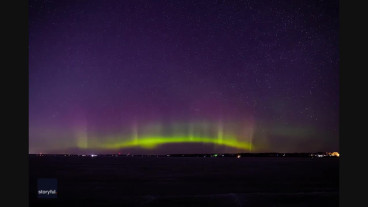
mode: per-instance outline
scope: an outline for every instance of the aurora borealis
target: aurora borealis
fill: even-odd
[[[185,1],[113,0],[105,1],[93,0],[67,1],[55,0],[29,0],[29,153],[79,153],[90,152],[97,153],[112,152],[148,154],[163,153],[288,152],[338,151],[339,133],[339,96],[338,1],[294,1],[290,0],[228,1],[191,0]]]
[[[87,138],[80,140],[77,147],[84,149],[121,149],[135,147],[150,149],[157,147],[159,145],[167,144],[200,143],[221,145],[242,150],[251,150],[252,146],[251,142],[252,134],[243,134],[241,141],[236,135],[224,132],[223,126],[219,124],[214,126],[207,123],[198,123],[194,124],[192,123],[188,125],[182,124],[177,124],[173,126],[169,124],[165,124],[165,128],[170,128],[175,130],[165,136],[162,132],[163,126],[152,126],[141,129],[143,132],[147,130],[147,134],[140,135],[136,124],[133,126],[132,133],[124,135],[120,135],[113,137],[104,137],[102,142],[92,138],[93,141],[87,141]]]

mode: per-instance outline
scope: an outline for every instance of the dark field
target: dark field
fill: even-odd
[[[158,206],[223,206],[227,207],[236,206],[338,206],[339,196],[339,158],[260,158],[202,158],[178,157],[158,158],[150,157],[56,157],[42,156],[44,157],[30,157],[30,206]],[[37,199],[37,178],[56,178],[58,182],[58,199]]]

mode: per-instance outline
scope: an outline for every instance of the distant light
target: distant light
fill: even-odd
[[[328,154],[329,156],[338,157],[340,156],[338,152],[329,152]]]
[[[241,155],[237,155],[238,160],[240,157],[241,159]]]
[[[96,157],[98,155],[92,154],[91,157]]]
[[[219,155],[217,154],[212,155],[215,157],[216,157]]]
[[[320,157],[320,158],[325,156],[320,154],[316,156],[319,157]]]

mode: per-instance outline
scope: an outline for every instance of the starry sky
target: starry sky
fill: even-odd
[[[339,48],[338,1],[296,0],[232,0],[106,0],[29,0],[29,153],[122,153],[143,154],[190,153],[282,152],[303,152],[338,151],[339,133]]]

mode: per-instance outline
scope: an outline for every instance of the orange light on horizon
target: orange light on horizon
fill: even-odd
[[[338,152],[329,152],[328,154],[327,152],[328,156],[339,157],[340,156]]]
[[[331,156],[334,156],[339,157],[340,156],[338,152],[333,152],[332,151]]]

